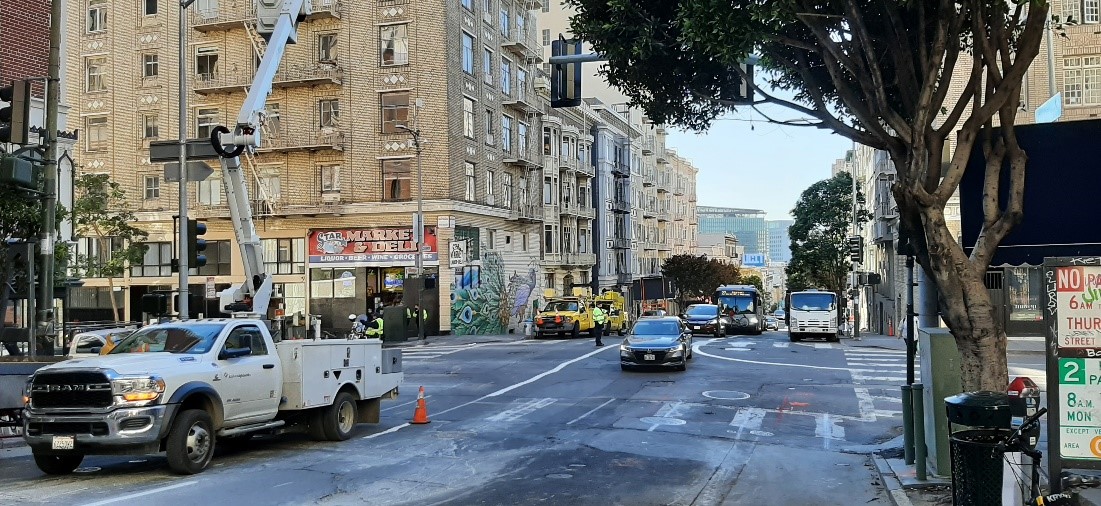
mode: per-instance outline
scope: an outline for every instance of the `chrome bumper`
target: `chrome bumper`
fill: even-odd
[[[74,436],[74,451],[82,453],[116,453],[111,449],[122,450],[138,446],[157,447],[169,428],[168,423],[177,405],[172,404],[132,408],[122,408],[100,414],[79,414],[49,413],[28,409],[24,410],[24,439],[31,448],[47,452],[52,451],[53,436]],[[138,420],[146,422],[138,426]],[[128,427],[123,427],[124,421]]]

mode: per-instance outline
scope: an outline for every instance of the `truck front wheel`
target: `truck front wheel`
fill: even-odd
[[[214,434],[210,415],[205,410],[192,409],[181,412],[175,420],[167,437],[166,450],[169,467],[178,474],[196,474],[203,471],[208,465],[213,455],[214,445]]]
[[[52,475],[66,475],[71,473],[83,462],[84,454],[69,454],[55,455],[35,453],[33,455],[36,464],[44,473]]]
[[[322,417],[322,426],[329,441],[343,441],[350,438],[356,424],[357,414],[357,405],[353,396],[346,392],[339,392],[333,404],[324,409]]]

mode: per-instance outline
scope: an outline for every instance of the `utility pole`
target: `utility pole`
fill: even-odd
[[[179,156],[179,209],[178,252],[177,250],[179,284],[177,310],[181,321],[189,318],[189,284],[188,233],[187,150],[187,48],[187,30],[186,9],[195,0],[185,0],[180,2],[178,30],[179,43],[178,82],[179,104],[178,118]]]
[[[40,324],[45,335],[53,335],[51,325],[54,319],[53,286],[55,255],[56,217],[58,174],[57,153],[57,133],[59,121],[60,81],[60,50],[62,26],[62,1],[55,0],[51,2],[50,34],[46,94],[45,128],[41,135],[45,135],[46,145],[44,180],[45,193],[41,246],[41,278],[37,316]],[[37,343],[30,343],[32,351],[36,347]],[[34,297],[29,292],[27,297]]]
[[[854,141],[850,157],[850,173],[852,181],[852,214],[853,236],[860,239],[859,229],[857,199],[858,194],[856,178],[856,162],[855,157],[856,145]],[[859,281],[857,271],[857,262],[853,261],[851,264],[852,288],[853,312],[853,323],[852,336],[854,340],[860,340],[859,327],[860,322],[859,313]]]
[[[417,304],[421,307],[414,317],[418,322],[418,339],[423,345],[426,339],[425,330],[426,320],[423,316],[426,310],[426,306],[423,297],[424,282],[425,278],[423,268],[424,228],[423,199],[423,178],[421,133],[418,128],[411,128],[405,125],[397,125],[397,128],[405,130],[410,133],[413,139],[417,157],[417,212],[413,221],[413,230],[417,251],[415,257],[415,266],[419,280],[417,288]]]

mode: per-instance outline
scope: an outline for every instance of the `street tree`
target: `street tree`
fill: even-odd
[[[568,0],[578,13],[571,20],[571,32],[608,58],[602,73],[654,122],[705,131],[713,120],[739,105],[739,90],[745,74],[739,65],[748,54],[759,54],[764,82],[752,83],[756,104],[780,104],[804,118],[790,121],[766,115],[769,120],[828,129],[860,143],[887,152],[898,173],[892,190],[899,210],[902,232],[908,237],[917,261],[936,284],[945,309],[943,317],[954,336],[961,355],[962,384],[965,389],[1001,390],[1007,383],[1005,334],[996,321],[991,298],[982,281],[998,244],[1022,218],[1026,155],[1017,142],[1014,123],[1019,110],[1023,77],[1038,53],[1051,3],[1046,0],[937,0],[906,2],[887,0],[758,0],[732,3],[720,0]],[[969,255],[946,225],[944,207],[957,190],[971,153],[977,148],[986,155],[984,194],[960,196],[983,201],[984,218],[978,241]],[[950,135],[956,142],[949,161],[941,163]],[[779,98],[777,90],[792,96],[790,100]]]
[[[740,276],[739,269],[735,265],[716,259],[709,259],[703,255],[679,254],[667,258],[662,266],[662,274],[673,281],[678,290],[678,299],[683,304],[686,300],[711,296],[717,287],[724,284],[732,284],[737,282]]]
[[[76,195],[73,220],[77,236],[93,239],[95,251],[78,253],[74,258],[73,267],[79,277],[107,278],[114,321],[120,321],[118,304],[114,294],[114,280],[125,273],[131,265],[141,264],[148,247],[145,243],[147,232],[133,225],[137,220],[127,204],[125,192],[120,185],[105,174],[81,174],[75,182]]]
[[[852,177],[848,172],[841,172],[831,178],[814,183],[803,191],[793,210],[794,222],[789,229],[791,260],[786,268],[789,279],[789,286],[793,289],[820,288],[840,294],[844,291],[847,284],[846,277],[852,266],[846,242],[847,237],[851,235],[853,206]],[[860,223],[866,222],[872,217],[864,208],[864,194],[858,188],[857,197],[858,219]]]

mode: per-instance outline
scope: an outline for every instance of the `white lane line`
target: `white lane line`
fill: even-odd
[[[766,413],[764,409],[758,408],[739,408],[734,417],[730,423],[731,426],[737,427],[737,431],[735,435],[736,439],[741,439],[743,432],[749,431],[760,430],[764,417]]]
[[[853,376],[853,380],[868,381],[880,381],[884,382],[903,381],[907,380],[905,376],[874,376],[866,375],[855,372],[854,371]]]
[[[294,482],[287,482],[280,484],[273,487],[271,488],[276,488],[291,484]]]
[[[599,353],[620,346],[617,344],[603,347],[590,352],[573,359],[563,362],[554,368],[539,374],[529,379],[501,389],[473,400],[436,413],[437,416],[481,402],[489,398],[498,396],[525,385],[529,384],[552,374],[559,372],[568,366],[593,356]],[[366,439],[380,436],[384,434],[392,433],[411,425],[408,422],[383,432],[363,437]]]
[[[833,349],[834,347],[832,344],[828,343],[815,343],[814,346],[815,349]]]
[[[872,369],[866,369],[843,367],[817,366],[811,365],[771,362],[732,358],[708,353],[701,350],[701,344],[696,344],[693,348],[694,352],[709,357],[722,360],[763,365],[791,367],[795,367],[822,370],[833,370],[851,372],[855,371],[860,372],[872,372]]]
[[[409,405],[414,404],[418,401],[417,400],[413,400],[408,402],[392,406],[381,410],[383,412]],[[432,397],[430,395],[425,395],[426,400]]]
[[[581,420],[595,412],[601,408],[609,404],[615,400],[615,398],[611,398],[595,408],[568,422],[567,421],[567,425],[570,425],[576,422]]]
[[[786,342],[774,342],[772,347],[779,348],[788,348],[790,343]]]
[[[854,389],[858,402],[858,407],[861,419],[872,421],[876,421],[874,399],[867,388],[856,388]]]
[[[835,440],[844,441],[845,433],[844,427],[838,424],[836,419],[830,413],[824,413],[816,416],[816,425],[815,436],[823,439],[823,449],[830,450],[831,442]]]
[[[189,480],[144,491],[130,494],[86,504],[83,506],[100,506],[125,501],[159,493],[199,483],[199,480]]]
[[[544,398],[542,399],[531,399],[521,403],[517,406],[498,413],[486,419],[488,421],[498,422],[507,421],[515,421],[537,410],[555,403],[556,399],[552,398]],[[515,404],[520,401],[514,401]]]
[[[395,432],[401,429],[411,425],[409,422],[407,422],[400,425],[393,427],[382,432],[365,436],[361,439],[370,439]]]
[[[847,359],[851,362],[857,361],[868,362],[880,362],[897,363],[901,363],[905,362],[905,358],[900,357],[898,358],[883,358],[861,357],[848,356]]]

